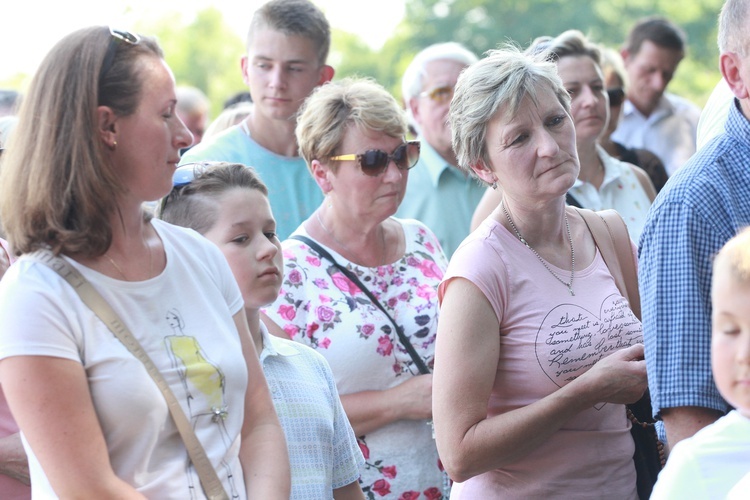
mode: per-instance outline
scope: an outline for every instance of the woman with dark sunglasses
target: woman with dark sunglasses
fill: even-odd
[[[549,60],[556,63],[558,73],[571,98],[570,111],[575,127],[577,151],[580,163],[580,172],[576,181],[569,191],[567,200],[569,204],[593,210],[616,209],[627,223],[631,237],[637,242],[645,223],[647,212],[656,195],[652,182],[646,173],[640,168],[612,157],[599,144],[599,139],[609,123],[609,99],[600,65],[601,56],[598,47],[587,40],[583,34],[576,30],[569,30],[552,39],[544,39],[541,46],[532,45],[527,51],[545,53]],[[475,213],[472,226],[476,227],[499,203],[502,194],[498,191],[488,190]]]
[[[408,173],[418,160],[419,143],[405,141],[407,126],[403,110],[385,88],[367,79],[346,79],[321,86],[308,98],[299,117],[296,132],[301,154],[325,197],[321,206],[283,243],[285,278],[277,301],[264,311],[278,334],[312,346],[329,361],[343,405],[367,461],[360,482],[367,497],[441,499],[444,483],[430,426],[432,374],[427,373],[432,364],[438,312],[435,289],[448,263],[434,234],[419,221],[392,218],[404,196]],[[356,284],[332,263],[332,259],[357,276],[362,285]],[[403,344],[389,316],[398,324],[409,346]],[[362,288],[372,293],[385,310],[380,310]],[[295,238],[309,238],[310,244]]]
[[[144,202],[159,199],[170,191],[180,149],[190,145],[193,137],[175,113],[175,80],[155,39],[102,27],[90,27],[73,32],[57,43],[42,62],[20,109],[11,149],[5,152],[0,177],[0,213],[10,245],[21,256],[6,273],[0,285],[0,379],[10,407],[24,435],[35,498],[205,498],[204,485],[172,418],[166,400],[144,366],[112,332],[60,274],[33,255],[55,253],[81,274],[114,310],[152,361],[175,396],[221,485],[230,498],[289,498],[289,467],[284,438],[249,335],[239,290],[224,257],[217,248],[198,235],[151,218],[143,211]]]

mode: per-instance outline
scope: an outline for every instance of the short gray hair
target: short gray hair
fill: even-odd
[[[409,104],[410,99],[417,96],[422,92],[423,79],[425,75],[425,68],[428,63],[438,60],[448,60],[457,62],[468,66],[478,61],[477,56],[464,46],[456,42],[447,42],[445,43],[439,43],[428,46],[417,54],[406,69],[402,77],[402,98],[407,111],[407,116],[410,123],[416,127],[418,126],[414,121]]]
[[[177,86],[175,90],[177,101],[176,107],[179,111],[188,114],[206,111],[208,111],[210,105],[210,101],[204,92],[199,88],[191,86]]]
[[[540,53],[535,55],[525,54],[515,45],[507,45],[500,49],[488,51],[486,57],[464,71],[458,81],[450,108],[449,118],[452,131],[452,145],[457,157],[459,167],[475,175],[471,167],[480,164],[489,166],[489,159],[486,148],[486,131],[489,122],[502,107],[508,115],[514,115],[527,95],[535,102],[541,89],[546,88],[552,91],[568,114],[570,110],[570,98],[557,72],[556,64],[544,60],[546,54]]]
[[[748,17],[748,0],[727,0],[723,6],[719,15],[718,38],[718,45],[721,53],[732,52],[737,52],[741,57],[747,55],[747,42],[744,25]]]

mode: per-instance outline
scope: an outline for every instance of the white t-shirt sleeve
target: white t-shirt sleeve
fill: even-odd
[[[21,355],[39,355],[63,358],[78,361],[82,360],[79,349],[82,333],[76,316],[79,311],[77,307],[70,305],[81,303],[70,295],[75,295],[75,291],[54,271],[42,264],[23,258],[8,270],[0,285],[0,315],[2,327],[0,331],[0,359]]]
[[[650,499],[655,500],[669,500],[679,498],[710,498],[710,494],[705,490],[702,472],[695,458],[689,441],[684,441],[677,444],[672,451],[665,467],[660,473]]]

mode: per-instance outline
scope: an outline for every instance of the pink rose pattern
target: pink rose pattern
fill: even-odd
[[[327,358],[337,380],[346,380],[351,377],[377,379],[383,388],[393,385],[393,378],[409,377],[420,374],[409,355],[402,346],[391,323],[360,289],[328,261],[297,240],[286,240],[284,244],[285,278],[276,302],[263,311],[293,339],[314,348]],[[405,255],[397,262],[375,268],[364,268],[347,261],[333,252],[340,264],[345,265],[365,283],[402,327],[406,335],[428,366],[432,366],[438,314],[437,287],[447,266],[447,261],[435,236],[421,225],[403,224],[407,242]],[[434,442],[427,431],[424,446],[432,450],[425,458],[424,464],[394,463],[387,450],[373,449],[367,444],[367,435],[358,439],[366,463],[360,482],[366,497],[370,500],[381,499],[442,499],[442,476],[438,467]],[[431,484],[409,484],[399,470],[412,470],[416,467],[434,474],[422,472],[421,477],[435,477]]]

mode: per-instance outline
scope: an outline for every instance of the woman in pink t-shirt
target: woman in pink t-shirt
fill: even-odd
[[[637,401],[647,389],[641,325],[618,290],[582,217],[565,203],[565,195],[579,174],[575,127],[570,114],[570,100],[553,63],[544,62],[544,55],[525,55],[515,47],[496,50],[461,73],[451,105],[450,118],[454,147],[460,166],[491,186],[503,185],[502,201],[488,219],[456,250],[440,287],[441,315],[438,327],[433,385],[433,413],[438,449],[447,471],[456,482],[450,498],[602,498],[632,499],[637,497],[633,457],[634,446],[624,404]]]

